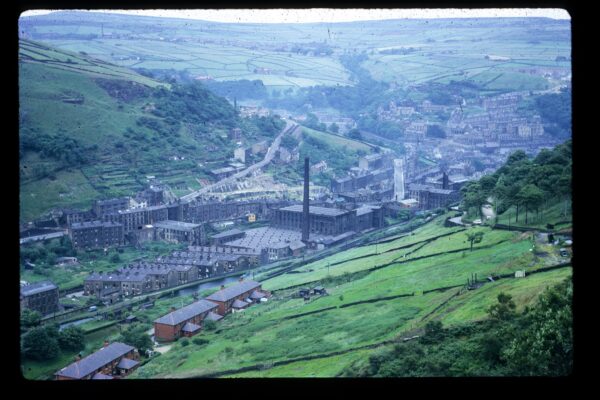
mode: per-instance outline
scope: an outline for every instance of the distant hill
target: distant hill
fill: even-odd
[[[248,141],[253,142],[274,136],[284,122],[273,118],[241,119],[226,99],[215,95],[198,83],[183,86],[157,81],[125,68],[92,58],[84,52],[63,51],[35,41],[21,40],[19,48],[20,182],[21,219],[26,222],[56,207],[88,207],[94,198],[133,194],[146,184],[146,175],[154,175],[181,193],[201,187],[196,178],[207,178],[206,171],[215,168],[232,155],[235,144],[227,139],[227,131],[238,126]]]

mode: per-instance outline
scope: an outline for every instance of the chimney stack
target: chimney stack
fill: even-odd
[[[110,341],[106,340],[105,339],[103,347],[108,347],[109,343],[109,342]]]
[[[221,290],[225,289],[225,285],[221,285]]]
[[[176,311],[176,307],[172,306],[171,307],[170,309],[172,313],[173,312]]]
[[[302,230],[302,242],[307,243],[309,238],[309,158],[306,156],[304,166],[304,190],[303,207]]]

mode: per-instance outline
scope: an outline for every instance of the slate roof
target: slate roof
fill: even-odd
[[[126,369],[130,369],[138,365],[139,363],[138,361],[130,359],[124,358],[118,363],[117,368]]]
[[[257,288],[261,286],[261,283],[254,281],[250,280],[246,280],[227,288],[221,290],[205,298],[207,300],[221,301],[221,302],[229,300],[242,294],[246,292]]]
[[[124,355],[134,349],[134,347],[119,342],[115,342],[78,361],[73,363],[57,372],[56,375],[79,379],[84,377]]]
[[[307,247],[306,246],[303,242],[299,241],[289,244],[291,245],[289,246],[292,251],[303,248]]]
[[[182,331],[194,333],[202,328],[198,325],[190,322],[187,322],[182,329]]]
[[[162,317],[155,320],[154,322],[169,325],[176,325],[180,323],[190,319],[202,313],[215,308],[219,306],[218,305],[210,301],[202,299],[184,307],[180,309],[167,314]]]
[[[160,221],[154,223],[154,227],[161,228],[186,231],[191,231],[200,226],[200,224],[196,224],[178,221],[168,220]]]
[[[235,300],[232,305],[232,308],[237,308],[235,309],[243,308],[247,307],[249,304],[244,301],[242,301],[238,299],[239,300]]]
[[[220,315],[211,311],[207,314],[206,319],[210,320],[217,321],[223,318],[224,317]]]
[[[220,233],[218,234],[213,235],[213,238],[218,238],[216,239],[225,238],[230,236],[237,235],[242,233],[244,232],[238,229],[232,229]]]
[[[268,296],[264,293],[259,291],[255,291],[251,293],[249,297],[252,299],[259,299],[267,297]]]
[[[343,215],[349,213],[349,211],[334,208],[330,208],[314,206],[309,206],[309,213],[314,215],[331,216],[338,216]],[[299,212],[299,213],[303,212],[303,205],[294,205],[278,209],[281,211]]]
[[[42,281],[44,282],[39,282],[23,286],[19,289],[22,296],[29,296],[35,294],[40,293],[51,290],[57,289],[56,285],[50,281]]]

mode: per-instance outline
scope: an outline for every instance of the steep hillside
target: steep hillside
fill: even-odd
[[[476,227],[468,229],[444,226],[444,220],[451,214],[443,214],[410,234],[347,250],[280,275],[269,277],[270,270],[254,275],[274,296],[265,304],[253,306],[241,313],[229,315],[219,322],[216,331],[205,330],[199,336],[202,340],[174,344],[168,352],[150,361],[135,372],[132,378],[177,378],[207,376],[231,377],[242,376],[298,377],[303,376],[338,376],[349,371],[345,368],[362,362],[378,352],[377,348],[390,349],[405,338],[423,334],[425,327],[432,321],[442,322],[444,329],[459,329],[488,319],[488,308],[495,303],[499,293],[511,295],[519,314],[535,303],[544,289],[571,277],[571,268],[568,264],[550,269],[546,267],[556,264],[555,249],[544,252],[532,251],[531,235]],[[318,285],[325,287],[329,296],[312,296],[308,302],[297,296],[298,288],[312,288]],[[470,250],[466,232],[484,232],[483,240]],[[149,323],[159,315],[153,311],[137,313],[142,323]],[[478,277],[479,287],[468,291],[465,284],[475,273]],[[526,278],[514,279],[516,270],[526,270]],[[469,370],[455,370],[454,375],[469,375]],[[165,299],[165,306],[176,303],[171,299]],[[496,276],[492,283],[487,276]]]
[[[248,142],[272,138],[284,123],[274,118],[241,119],[226,100],[211,93],[200,84],[172,85],[150,79],[125,68],[112,65],[92,58],[83,53],[73,53],[55,49],[36,42],[21,40],[19,55],[21,221],[30,220],[54,208],[67,206],[88,207],[91,199],[104,196],[127,195],[143,188],[147,175],[154,175],[180,193],[200,188],[197,178],[208,178],[205,171],[221,166],[221,162],[231,156],[235,144],[227,139],[227,131],[239,126]]]

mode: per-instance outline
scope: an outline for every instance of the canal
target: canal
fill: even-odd
[[[192,294],[211,289],[218,288],[222,285],[226,285],[239,280],[239,277],[235,276],[232,276],[221,279],[208,282],[202,282],[192,286],[187,287],[174,291],[174,297],[191,295]]]
[[[86,318],[61,324],[59,327],[59,331],[61,331],[70,326],[75,326],[83,324],[89,321],[91,321],[95,319],[94,317],[89,317],[87,318]]]

